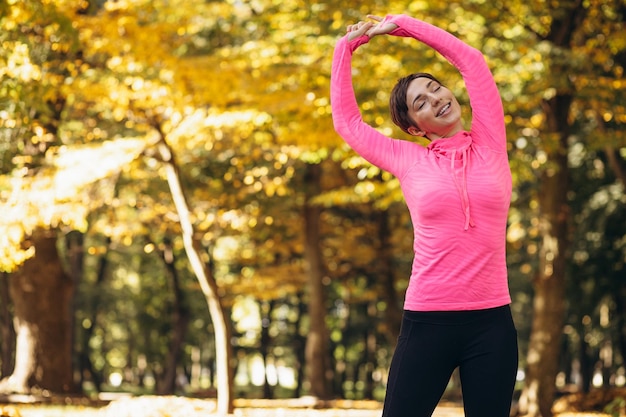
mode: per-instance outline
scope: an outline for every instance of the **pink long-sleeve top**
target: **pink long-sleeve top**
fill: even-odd
[[[481,52],[440,28],[404,15],[388,15],[383,22],[394,22],[398,27],[390,35],[415,38],[436,50],[459,70],[464,80],[472,110],[471,128],[452,137],[434,140],[426,147],[410,141],[389,138],[363,122],[352,85],[351,62],[354,51],[369,40],[366,35],[349,41],[347,35],[339,40],[334,51],[331,81],[331,104],[335,129],[354,150],[369,162],[391,173],[399,179],[414,227],[414,256],[411,275],[404,302],[405,311],[447,311],[488,309],[510,303],[505,252],[507,215],[511,196],[511,175],[508,160],[502,102],[492,75]]]

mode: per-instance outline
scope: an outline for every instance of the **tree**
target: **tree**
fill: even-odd
[[[27,260],[21,268],[10,276],[10,290],[15,312],[15,326],[17,336],[15,366],[13,373],[0,383],[0,390],[6,392],[29,393],[34,386],[58,393],[76,393],[76,388],[73,381],[72,362],[72,299],[74,286],[71,278],[65,273],[57,248],[57,234],[53,231],[38,230],[33,233],[30,243],[35,249],[37,255]]]
[[[542,97],[540,112],[534,113],[542,122],[539,127],[542,136],[541,153],[545,163],[540,172],[537,192],[539,241],[538,266],[534,280],[533,321],[527,359],[526,383],[520,402],[520,413],[535,416],[550,416],[555,390],[555,380],[558,369],[558,357],[560,353],[565,309],[566,266],[569,258],[571,216],[569,208],[571,185],[568,158],[570,146],[575,139],[574,120],[584,123],[585,115],[577,112],[577,102],[585,97],[584,78],[591,83],[601,82],[606,77],[617,77],[620,71],[604,67],[598,49],[590,49],[591,45],[611,50],[614,46],[597,38],[583,29],[594,19],[606,23],[609,31],[620,29],[618,2],[599,2],[593,4],[580,1],[573,1],[548,8],[549,24],[541,26],[529,19],[523,23],[525,28],[550,47],[548,54],[543,56],[545,69],[550,76]],[[587,65],[582,65],[583,61],[574,59],[577,53],[588,57]],[[543,6],[530,4],[531,9]],[[564,73],[573,74],[569,77],[562,77]]]
[[[165,238],[160,246],[160,256],[167,269],[170,279],[173,296],[172,317],[173,321],[172,325],[173,329],[171,341],[169,346],[167,359],[164,368],[163,376],[157,384],[157,393],[162,395],[175,393],[179,366],[183,352],[185,336],[188,330],[188,325],[191,319],[191,315],[185,299],[184,293],[181,287],[181,278],[176,266],[174,249],[170,239]]]
[[[68,181],[57,169],[66,154],[56,159],[51,156],[61,142],[60,129],[67,101],[66,91],[62,87],[66,80],[76,74],[75,66],[79,56],[75,32],[71,27],[71,22],[52,5],[35,2],[24,2],[8,5],[3,2],[2,26],[3,56],[11,70],[2,72],[1,87],[11,99],[9,104],[3,103],[2,145],[7,151],[2,168],[3,195],[2,206],[6,215],[0,224],[4,237],[1,246],[4,254],[1,264],[2,271],[11,272],[9,279],[15,318],[16,344],[15,368],[0,384],[1,390],[27,393],[35,386],[49,391],[74,392],[72,369],[72,302],[73,284],[64,271],[56,246],[60,223],[71,227],[84,223],[84,209],[65,211],[77,201],[71,201],[73,187],[81,187],[101,177],[98,169],[86,176],[88,182]],[[56,299],[62,304],[55,309],[48,303]]]
[[[218,294],[218,286],[212,270],[202,260],[202,252],[200,242],[195,238],[196,234],[190,216],[189,205],[180,179],[179,172],[172,150],[166,141],[164,136],[161,136],[157,146],[161,160],[166,165],[167,179],[176,208],[182,231],[185,251],[205,297],[210,312],[215,334],[218,399],[217,410],[221,413],[233,413],[233,360],[231,344],[231,325]]]
[[[624,217],[626,213],[623,204],[617,203],[623,196],[624,189],[620,174],[624,162],[611,156],[606,149],[593,149],[587,145],[574,148],[570,166],[573,183],[577,184],[571,206],[572,214],[576,225],[573,229],[572,260],[568,268],[571,278],[567,289],[568,309],[567,322],[568,352],[581,363],[579,380],[568,379],[568,383],[577,383],[581,391],[587,393],[593,389],[593,378],[597,364],[602,363],[603,384],[606,389],[610,386],[618,367],[623,364],[626,353],[623,348],[624,311],[623,302],[626,283],[623,278],[624,248],[623,237],[626,233]]]
[[[306,347],[306,362],[309,374],[312,395],[324,400],[329,398],[331,394],[330,375],[330,361],[328,341],[328,330],[325,323],[326,315],[326,302],[327,298],[324,287],[324,278],[325,274],[320,245],[320,207],[312,204],[311,199],[320,193],[321,166],[317,164],[309,164],[305,175],[306,191],[306,198],[304,210],[305,232],[305,255],[308,262],[309,283],[308,287],[310,327]]]
[[[9,293],[9,275],[5,272],[0,273],[0,332],[0,341],[2,342],[1,349],[1,359],[2,365],[0,371],[0,375],[9,375],[13,369],[14,365],[15,339],[15,331],[12,318],[12,311]]]

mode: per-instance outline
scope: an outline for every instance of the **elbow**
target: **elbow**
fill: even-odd
[[[333,110],[332,117],[332,121],[335,132],[342,136],[343,136],[343,132],[345,131],[345,123],[342,123],[338,117],[337,117],[335,112]]]
[[[350,133],[349,129],[347,127],[346,123],[341,122],[333,117],[333,127],[336,133],[340,135],[341,137],[345,139],[345,138],[349,137]]]
[[[350,142],[352,138],[356,136],[353,128],[347,120],[339,117],[333,116],[332,120],[333,122],[333,127],[336,133],[346,141]]]
[[[479,61],[477,62],[484,62],[486,65],[486,60],[484,54],[479,49],[472,47],[469,48],[469,49],[471,57],[477,60]]]

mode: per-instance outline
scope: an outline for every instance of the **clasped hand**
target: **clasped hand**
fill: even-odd
[[[377,35],[388,34],[398,27],[396,24],[389,22],[384,22],[382,17],[374,15],[367,15],[368,18],[378,22],[376,23],[369,21],[361,21],[356,24],[350,25],[347,27],[348,39],[352,40],[364,35],[366,35],[371,38]]]

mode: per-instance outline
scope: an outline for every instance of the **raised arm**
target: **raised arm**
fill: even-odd
[[[416,162],[416,155],[424,151],[422,146],[411,142],[388,138],[364,122],[361,115],[355,95],[352,83],[352,54],[361,45],[368,42],[370,38],[362,34],[349,34],[338,40],[334,51],[331,78],[331,102],[333,121],[335,129],[344,140],[360,155],[371,163],[399,177],[407,167]]]
[[[471,132],[477,134],[472,136],[478,144],[488,146],[501,151],[506,151],[506,134],[502,102],[492,74],[481,52],[465,43],[446,31],[430,24],[405,15],[389,15],[376,25],[385,28],[396,26],[398,27],[390,32],[391,35],[414,38],[436,50],[453,65],[458,69],[464,79],[472,110],[472,117]]]

